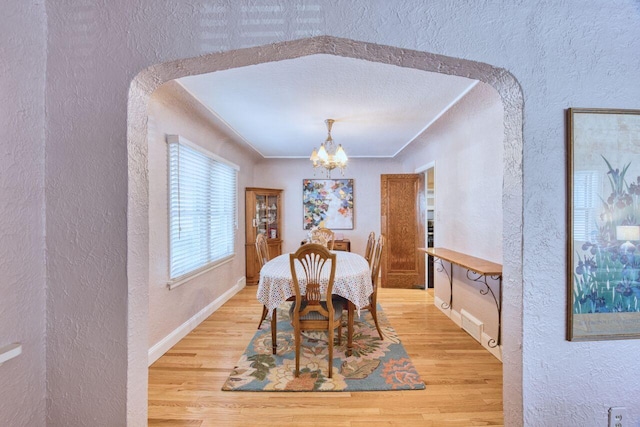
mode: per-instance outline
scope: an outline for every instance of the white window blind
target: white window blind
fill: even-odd
[[[180,137],[169,136],[169,192],[170,278],[174,280],[198,271],[227,259],[235,254],[234,242],[237,225],[237,175],[238,167],[199,147]]]
[[[598,176],[596,171],[575,171],[573,181],[573,226],[574,240],[583,241],[591,241],[592,237],[592,231],[597,231],[597,207],[600,202],[597,194],[599,183]]]

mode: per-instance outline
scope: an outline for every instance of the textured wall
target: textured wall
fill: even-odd
[[[127,90],[132,78],[132,52],[125,48],[127,34],[119,19],[111,23],[99,3],[67,1],[47,1],[48,29],[46,159],[47,235],[47,403],[49,424],[53,426],[82,425],[122,425],[126,415],[127,323],[127,253],[126,216],[127,186],[126,113]]]
[[[46,18],[44,6],[41,1],[20,1],[2,5],[0,19],[0,91],[3,101],[0,106],[0,243],[0,348],[18,342],[22,344],[22,355],[0,365],[0,426],[32,426],[45,425],[45,277],[44,226],[45,220],[44,175],[44,104],[46,49]]]
[[[141,260],[148,259],[146,204],[146,152],[141,141],[133,137],[127,153],[127,117],[133,120],[128,132],[145,134],[146,94],[164,81],[183,75],[288,56],[284,47],[263,50],[260,58],[255,51],[232,52],[245,46],[256,46],[323,34],[445,55],[502,67],[519,81],[524,99],[524,244],[520,244],[518,200],[506,199],[504,256],[509,274],[524,268],[524,282],[506,282],[509,295],[504,312],[514,330],[505,331],[514,345],[505,356],[505,420],[510,425],[604,425],[608,405],[627,406],[632,424],[640,422],[639,378],[628,358],[640,350],[638,340],[579,343],[565,342],[564,109],[570,106],[636,108],[640,93],[636,71],[640,66],[640,7],[635,0],[542,2],[483,1],[456,4],[447,0],[383,2],[325,0],[311,4],[278,0],[263,8],[254,2],[184,0],[177,3],[115,0],[107,4],[61,0],[47,1],[48,23],[47,118],[47,236],[49,292],[47,354],[51,425],[123,425],[127,411],[132,425],[144,425],[146,390],[147,273]],[[503,154],[514,170],[505,170],[505,194],[518,194],[518,145]],[[206,57],[150,69],[135,84],[127,111],[128,86],[136,74],[150,65],[222,51],[207,63]],[[519,104],[518,96],[505,99],[506,136],[520,131],[512,107]],[[507,264],[508,256],[523,249],[523,263]],[[492,85],[510,84],[508,75],[497,74]],[[355,45],[361,56],[376,54],[376,50]],[[466,71],[472,74],[486,69],[479,65]],[[452,63],[441,71],[456,72]],[[301,47],[295,54],[304,55],[309,50]],[[128,160],[131,182],[127,192]]]
[[[245,274],[244,193],[241,189],[252,185],[255,152],[249,153],[215,126],[211,113],[200,105],[177,84],[168,83],[153,93],[149,108],[149,252],[149,348],[157,343],[235,285]],[[168,204],[167,147],[166,134],[178,135],[240,166],[238,177],[239,196],[238,201],[239,220],[236,242],[237,256],[231,261],[195,278],[172,290],[167,289],[169,252],[168,239]]]
[[[503,109],[501,99],[496,91],[488,85],[479,83],[397,157],[410,172],[429,162],[435,162],[435,186],[436,204],[435,227],[435,246],[447,248],[502,264],[503,214],[502,198],[503,174]],[[491,294],[481,295],[480,290],[485,290],[484,286],[466,279],[466,269],[454,266],[453,309],[459,314],[463,308],[485,324],[484,332],[497,340],[498,330],[496,306]],[[449,302],[450,288],[448,277],[436,271],[435,280],[435,295],[444,301]],[[495,282],[489,281],[493,291],[498,295],[499,290]],[[445,263],[448,272],[449,265]]]

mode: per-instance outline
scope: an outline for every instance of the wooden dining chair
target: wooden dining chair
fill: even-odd
[[[362,308],[369,310],[371,314],[381,340],[384,339],[378,322],[377,313],[377,291],[379,279],[379,274],[382,254],[385,243],[385,237],[380,234],[372,257],[371,272],[371,277],[373,292],[370,296],[368,305]]]
[[[334,248],[335,233],[330,229],[326,228],[320,227],[317,231],[318,234],[325,243],[326,241],[326,246],[329,250],[333,250]]]
[[[294,254],[290,254],[290,266],[295,292],[295,300],[290,309],[290,316],[294,330],[295,340],[295,377],[299,377],[300,365],[300,351],[302,336],[302,331],[311,331],[326,330],[328,337],[328,377],[332,378],[333,349],[334,329],[338,328],[338,345],[341,341],[341,319],[344,306],[341,300],[333,300],[332,293],[336,268],[336,255],[320,244],[310,243],[300,247]],[[321,277],[328,268],[328,283],[325,293],[321,292]],[[297,270],[296,265],[302,268]]]
[[[260,269],[270,260],[267,239],[265,235],[261,233],[258,233],[255,244],[257,255],[258,262],[260,267]],[[263,306],[262,316],[258,325],[259,330],[263,322],[267,318],[268,310],[266,306]]]
[[[371,268],[373,256],[375,248],[375,234],[372,230],[369,234],[365,251],[364,257],[367,261]]]

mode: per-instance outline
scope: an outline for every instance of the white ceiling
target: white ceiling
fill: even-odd
[[[349,157],[393,157],[409,144],[441,115],[467,93],[478,82],[470,79],[355,59],[322,54],[238,68],[182,78],[178,80],[187,90],[265,158],[308,158],[313,148],[319,146],[326,138],[325,118],[335,119],[332,135],[336,144],[342,144]]]

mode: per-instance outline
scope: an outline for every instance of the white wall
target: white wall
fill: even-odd
[[[364,254],[367,238],[370,231],[374,231],[378,237],[380,230],[380,174],[403,173],[402,164],[392,159],[361,159],[355,158],[350,160],[343,177],[337,169],[332,172],[331,179],[354,179],[354,230],[335,230],[351,241],[351,251]],[[262,187],[284,189],[283,202],[283,226],[284,230],[283,239],[283,251],[288,252],[295,251],[299,246],[301,241],[307,237],[307,231],[303,229],[302,186],[303,179],[325,179],[318,171],[314,177],[313,167],[308,159],[287,159],[277,160],[273,159],[260,162],[254,168],[254,181]],[[345,149],[348,153],[348,144],[345,143]]]
[[[435,189],[436,199],[434,245],[502,264],[502,229],[503,225],[502,202],[503,166],[503,111],[502,102],[497,92],[488,85],[481,83],[476,86],[429,128],[398,157],[410,171],[430,162],[435,162]],[[498,317],[496,305],[490,294],[481,295],[480,290],[487,291],[484,286],[467,279],[467,269],[453,266],[453,313],[447,313],[458,322],[461,310],[465,310],[484,323],[484,332],[494,339],[498,338]],[[451,291],[447,275],[436,268],[435,277],[435,295],[439,300],[448,303]],[[500,287],[490,279],[488,283],[498,299]],[[448,262],[443,262],[448,272],[450,267]]]
[[[45,90],[44,72],[46,63],[46,18],[44,5],[38,1],[3,3],[0,18],[0,92],[3,98],[0,107],[0,222],[0,349],[14,343],[22,343],[22,354],[0,365],[0,426],[45,425],[45,301],[46,297],[45,258],[44,128],[45,124],[44,98]]]
[[[147,223],[140,206],[146,195],[144,186],[127,187],[127,175],[144,178],[145,151],[133,144],[127,152],[127,131],[144,130],[144,113],[133,98],[131,110],[127,111],[129,87],[136,74],[152,65],[217,52],[226,67],[247,62],[246,56],[232,50],[324,34],[407,49],[433,53],[499,66],[519,80],[524,100],[524,200],[523,255],[524,283],[511,283],[522,288],[523,301],[515,288],[506,308],[522,310],[523,333],[508,338],[523,345],[512,354],[522,359],[505,364],[505,423],[512,425],[604,425],[608,406],[626,406],[631,424],[640,422],[640,375],[628,358],[640,351],[639,340],[572,343],[565,341],[565,206],[564,109],[571,106],[637,108],[640,91],[636,72],[640,67],[640,7],[635,0],[543,2],[465,2],[404,0],[399,2],[339,1],[298,8],[299,3],[282,0],[263,10],[250,1],[166,3],[149,0],[96,3],[67,0],[48,0],[46,99],[47,274],[48,304],[47,366],[49,402],[48,415],[51,425],[124,425],[126,418],[143,425],[146,383],[144,346],[136,345],[146,333],[147,279],[136,273],[131,256],[148,259],[145,247],[127,239],[143,234]],[[27,42],[1,59],[11,67],[35,53],[36,62],[0,75],[4,87],[14,87],[15,79],[35,71],[41,51]],[[20,140],[37,140],[41,134],[36,123],[7,125]],[[153,71],[161,82],[179,73],[179,62],[164,76],[162,67],[151,69],[149,78],[135,83],[134,89],[154,86]],[[37,13],[22,26],[10,15],[9,36],[21,39],[42,15]],[[29,176],[42,176],[42,165],[20,164],[20,171]],[[200,58],[198,70],[214,70],[218,65]],[[26,90],[29,104],[41,106],[39,94]],[[1,225],[13,229],[15,215],[0,219]],[[513,151],[509,165],[519,167],[520,152]],[[27,253],[39,252],[39,242],[27,242]],[[22,2],[7,0],[4,8],[19,8]],[[519,234],[505,235],[507,243],[519,242]],[[286,50],[279,46],[269,57],[276,58]],[[441,71],[453,73],[456,67],[451,65]],[[43,292],[36,279],[34,293]],[[38,226],[38,220],[28,220],[28,226]],[[42,34],[42,27],[36,25],[34,34]],[[510,220],[519,214],[508,210]],[[127,128],[128,117],[136,122]],[[18,174],[13,182],[24,182]]]
[[[164,85],[154,92],[149,105],[148,161],[149,167],[149,342],[150,348],[175,333],[178,337],[191,328],[181,327],[211,303],[219,299],[245,276],[244,194],[241,189],[251,184],[253,177],[253,166],[256,154],[245,149],[218,128],[212,115],[176,83],[171,82]],[[168,239],[168,218],[167,135],[178,135],[240,166],[238,177],[238,187],[240,191],[238,199],[239,224],[235,241],[236,255],[232,261],[191,279],[182,285],[171,290],[167,289],[169,252]],[[157,358],[161,353],[155,352],[152,357]]]

